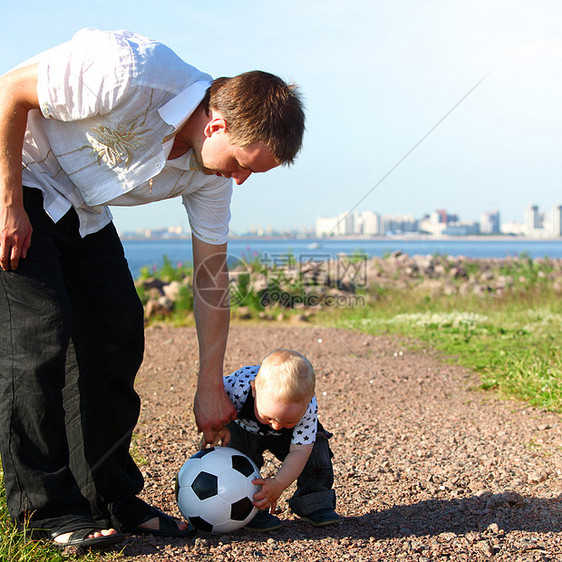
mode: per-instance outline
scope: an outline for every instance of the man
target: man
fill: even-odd
[[[255,71],[232,78],[212,79],[184,62],[164,45],[130,32],[106,32],[88,29],[80,31],[68,42],[42,54],[0,78],[0,448],[9,510],[13,519],[61,545],[106,546],[122,538],[111,525],[128,532],[186,536],[188,525],[164,514],[136,497],[143,488],[142,476],[128,453],[130,437],[139,415],[139,399],[133,388],[134,377],[141,363],[144,343],[142,310],[107,205],[138,205],[181,195],[193,231],[194,303],[201,366],[194,408],[197,424],[207,444],[220,443],[226,435],[225,425],[237,415],[223,388],[222,371],[229,321],[226,251],[232,179],[240,186],[249,176],[293,161],[301,146],[305,116],[296,90],[273,75]]]

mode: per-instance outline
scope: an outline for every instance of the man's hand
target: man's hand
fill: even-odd
[[[19,260],[26,257],[29,248],[31,244],[32,227],[27,214],[22,206],[0,206],[0,266],[4,271],[16,270],[19,264]]]
[[[215,440],[211,443],[207,443],[204,437],[202,437],[199,443],[199,449],[202,450],[206,448],[209,444],[212,447],[220,446],[227,447],[231,437],[230,431],[226,427],[220,432],[215,433]]]
[[[262,478],[251,481],[256,485],[260,485],[261,487],[260,491],[255,494],[254,497],[253,505],[262,511],[268,509],[274,512],[277,502],[277,501],[285,489],[280,482],[279,482],[274,478],[260,479]]]
[[[202,448],[206,445],[217,445],[220,441],[225,447],[228,443],[230,438],[230,433],[225,427],[228,423],[236,418],[236,411],[222,385],[222,389],[211,390],[207,387],[198,389],[195,397],[193,410],[195,415],[198,431],[203,433],[203,437],[201,441]]]

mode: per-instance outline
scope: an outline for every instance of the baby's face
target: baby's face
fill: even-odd
[[[252,384],[252,389],[255,400],[255,414],[259,422],[268,425],[275,430],[279,430],[283,428],[292,428],[296,426],[302,418],[306,412],[309,403],[303,404],[299,402],[281,402],[275,398],[274,394],[266,388],[262,388],[258,391]]]

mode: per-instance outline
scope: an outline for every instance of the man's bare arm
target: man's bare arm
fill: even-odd
[[[17,269],[20,259],[25,258],[31,243],[32,228],[23,204],[22,179],[22,149],[27,121],[27,115],[30,110],[39,108],[37,93],[37,64],[16,70],[0,77],[0,267],[7,271]]]
[[[224,426],[236,416],[236,411],[225,392],[223,380],[223,364],[229,328],[230,312],[228,296],[229,283],[226,259],[226,244],[217,246],[211,245],[193,237],[194,283],[194,310],[199,346],[199,374],[197,391],[194,403],[194,411],[198,428],[203,434],[204,443],[217,445],[220,440],[225,444],[228,439],[228,432]]]

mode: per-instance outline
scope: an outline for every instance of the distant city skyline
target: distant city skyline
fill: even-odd
[[[316,219],[315,233],[317,237],[359,235],[373,236],[399,234],[418,234],[462,236],[485,234],[500,234],[521,235],[538,238],[562,236],[562,204],[552,205],[550,212],[540,210],[537,205],[526,205],[523,221],[501,221],[501,212],[497,209],[493,211],[483,211],[479,221],[462,220],[457,214],[450,214],[446,209],[438,209],[419,218],[411,214],[385,215],[370,211],[363,212],[345,213],[332,217],[320,217]]]
[[[450,213],[445,209],[438,209],[417,217],[411,213],[383,214],[372,211],[365,211],[349,213],[341,213],[333,217],[316,217],[314,224],[303,225],[300,229],[276,229],[269,225],[253,225],[246,229],[237,233],[231,233],[231,237],[242,236],[267,236],[287,234],[321,238],[343,236],[373,236],[410,235],[418,234],[440,236],[465,236],[485,234],[495,235],[506,234],[537,238],[562,237],[562,204],[555,204],[548,210],[542,210],[537,205],[529,204],[525,208],[521,221],[501,221],[501,210],[482,211],[479,221],[467,221],[455,213]],[[134,236],[164,238],[182,237],[188,235],[190,230],[178,225],[173,226],[120,232],[124,236]]]

